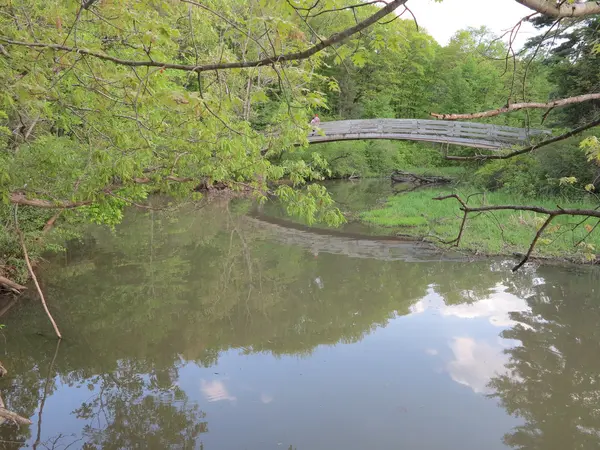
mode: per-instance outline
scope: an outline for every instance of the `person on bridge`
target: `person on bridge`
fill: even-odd
[[[312,134],[313,136],[319,126],[320,124],[320,119],[317,113],[315,115],[311,121],[310,123],[312,126]]]

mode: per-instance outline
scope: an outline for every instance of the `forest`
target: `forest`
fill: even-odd
[[[503,36],[496,36],[484,27],[459,30],[446,46],[438,44],[418,23],[404,0],[372,1],[355,4],[346,0],[168,0],[111,0],[59,1],[13,0],[0,6],[0,288],[20,292],[44,252],[59,251],[66,240],[79,237],[78,227],[89,222],[113,227],[122,221],[126,206],[145,206],[149,195],[163,193],[177,202],[196,201],[218,190],[250,195],[261,201],[277,197],[292,216],[336,226],[345,220],[325,188],[314,181],[330,178],[387,176],[395,169],[426,168],[444,173],[459,172],[480,189],[507,192],[524,199],[524,204],[471,207],[456,193],[456,210],[464,213],[461,232],[469,215],[497,209],[533,211],[541,217],[528,255],[552,220],[560,216],[574,217],[573,228],[584,226],[584,240],[595,233],[600,214],[595,192],[600,186],[600,143],[597,138],[600,121],[600,6],[595,2],[517,0],[532,11]],[[479,150],[380,140],[307,146],[308,123],[315,112],[325,120],[364,118],[447,118],[553,130],[553,136],[531,146],[494,154]],[[532,22],[539,32],[521,49],[512,46],[521,22]],[[545,197],[586,202],[577,208],[536,206],[536,198]],[[594,246],[585,249],[595,258]],[[490,9],[503,7],[498,0]]]

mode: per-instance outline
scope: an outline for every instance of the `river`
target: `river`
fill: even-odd
[[[172,211],[130,210],[116,232],[92,226],[80,241],[45,265],[41,273],[43,288],[65,339],[58,346],[38,300],[24,298],[2,316],[1,357],[10,375],[0,380],[0,393],[8,408],[33,420],[31,427],[0,426],[0,448],[77,449],[289,449],[534,450],[600,449],[600,276],[597,269],[532,265],[513,275],[510,262],[500,259],[471,261],[408,242],[357,239],[358,226],[352,223],[336,233],[287,225],[277,217],[249,214],[248,202],[217,200],[205,205],[187,205]],[[386,194],[388,185],[362,183],[334,185],[337,199],[359,209]]]

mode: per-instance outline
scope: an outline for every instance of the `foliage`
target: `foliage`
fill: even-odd
[[[0,194],[3,204],[18,203],[25,239],[34,258],[55,245],[41,234],[45,224],[59,211],[51,205],[76,206],[60,212],[60,224],[99,223],[113,227],[122,220],[125,206],[146,202],[150,193],[161,192],[181,201],[200,198],[199,190],[216,185],[249,192],[264,201],[270,193],[287,202],[286,210],[309,223],[323,220],[335,226],[344,220],[327,192],[306,183],[328,177],[372,176],[415,167],[449,167],[436,146],[385,141],[335,144],[306,148],[307,121],[313,112],[321,112],[324,120],[379,117],[428,118],[430,112],[473,112],[520,100],[545,100],[556,92],[565,93],[567,76],[572,70],[583,80],[595,65],[596,31],[582,25],[574,28],[569,43],[582,39],[582,45],[560,46],[548,59],[531,53],[516,57],[512,65],[504,61],[509,49],[485,28],[460,30],[443,48],[410,20],[384,21],[306,59],[228,70],[177,70],[180,66],[197,67],[208,64],[259,60],[267,55],[304,51],[324,36],[332,36],[379,10],[375,4],[346,9],[342,0],[280,2],[272,0],[181,1],[161,2],[155,0],[78,3],[74,2],[19,0],[8,5],[0,19],[2,47],[0,54]],[[582,152],[545,151],[531,161],[492,165],[477,175],[482,184],[530,194],[565,192],[559,180],[577,175],[576,189],[591,191],[597,182],[596,165],[583,159]],[[13,219],[14,210],[6,206],[0,207],[0,269],[18,277],[22,272]],[[522,126],[540,122],[543,112],[522,112],[486,119],[494,123]],[[47,211],[28,213],[27,201],[46,207]],[[569,95],[591,87],[582,81]],[[290,180],[292,188],[276,187],[282,179]],[[61,51],[56,46],[79,48],[86,51]],[[152,61],[168,61],[168,66],[152,66]]]
[[[321,219],[339,222],[342,218],[323,190],[302,189],[305,180],[319,178],[323,165],[301,166],[277,157],[285,151],[293,154],[296,144],[305,142],[309,110],[326,106],[325,93],[306,85],[325,83],[328,90],[335,90],[338,82],[315,72],[329,52],[346,52],[356,44],[352,38],[334,51],[321,52],[309,61],[299,61],[284,67],[272,66],[197,74],[162,68],[115,64],[111,61],[81,54],[3,44],[0,60],[0,194],[4,203],[14,201],[15,194],[42,201],[86,204],[76,210],[63,212],[61,220],[115,225],[122,220],[123,207],[146,199],[149,192],[162,192],[179,199],[196,197],[195,188],[221,182],[233,189],[247,189],[263,197],[270,183],[285,177],[293,180],[297,188],[295,195],[285,195],[291,210],[311,221]],[[6,6],[0,19],[1,38],[13,41],[59,43],[64,46],[77,47],[122,60],[161,60],[185,65],[260,58],[268,47],[283,53],[301,50],[311,45],[310,27],[286,1],[238,1],[194,3],[145,1],[93,2],[83,8],[76,2],[20,0]],[[14,249],[14,226],[9,226],[11,210],[3,206],[0,212],[1,265],[6,266],[20,253]],[[37,244],[44,221],[26,224],[28,214],[24,206],[20,212],[27,242],[35,255],[44,250],[44,243]],[[321,34],[331,34],[353,23],[353,18],[344,13],[315,24]],[[358,13],[362,18],[378,9],[370,7]],[[48,221],[56,211],[37,214]],[[341,1],[330,0],[325,7],[337,7]],[[310,206],[317,203],[324,209],[318,212]],[[371,38],[377,40],[377,31],[369,31]]]
[[[580,143],[582,137],[577,137],[549,146],[542,151],[503,160],[491,161],[479,168],[472,179],[475,184],[484,188],[493,190],[502,189],[512,194],[533,198],[537,196],[560,195],[575,198],[586,198],[586,191],[595,190],[600,181],[598,165],[594,161],[596,136],[589,135]],[[573,176],[576,173],[572,183],[566,184],[564,180]]]
[[[597,92],[600,75],[598,68],[600,61],[600,54],[597,49],[600,37],[600,18],[593,16],[578,20],[568,21],[558,25],[554,21],[542,16],[533,22],[541,29],[548,33],[554,30],[549,41],[543,42],[542,35],[530,39],[527,45],[533,51],[539,47],[545,50],[546,56],[543,61],[544,65],[548,67],[554,86],[550,95],[555,98],[561,98]],[[568,106],[552,113],[553,123],[560,125],[577,125],[587,121],[596,116],[600,105],[600,101],[594,100],[589,102]]]

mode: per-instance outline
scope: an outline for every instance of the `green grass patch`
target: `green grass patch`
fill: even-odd
[[[598,205],[582,202],[568,202],[558,198],[538,199],[527,199],[500,192],[478,192],[471,189],[457,190],[434,188],[414,191],[390,197],[384,206],[360,214],[360,221],[398,233],[412,235],[438,244],[456,238],[458,234],[462,217],[458,202],[454,198],[436,202],[433,197],[455,193],[459,194],[463,200],[469,198],[469,206],[494,205],[534,205],[554,209],[559,205],[564,208],[580,208],[593,209]],[[459,248],[487,254],[496,255],[526,252],[535,234],[543,222],[546,216],[534,213],[513,211],[497,211],[478,215],[471,214],[466,226]],[[534,255],[543,257],[564,258],[583,262],[596,258],[596,254],[600,252],[600,226],[590,233],[598,220],[590,219],[582,223],[582,217],[559,216],[552,223],[538,242]],[[582,244],[578,244],[582,239],[586,241]]]

